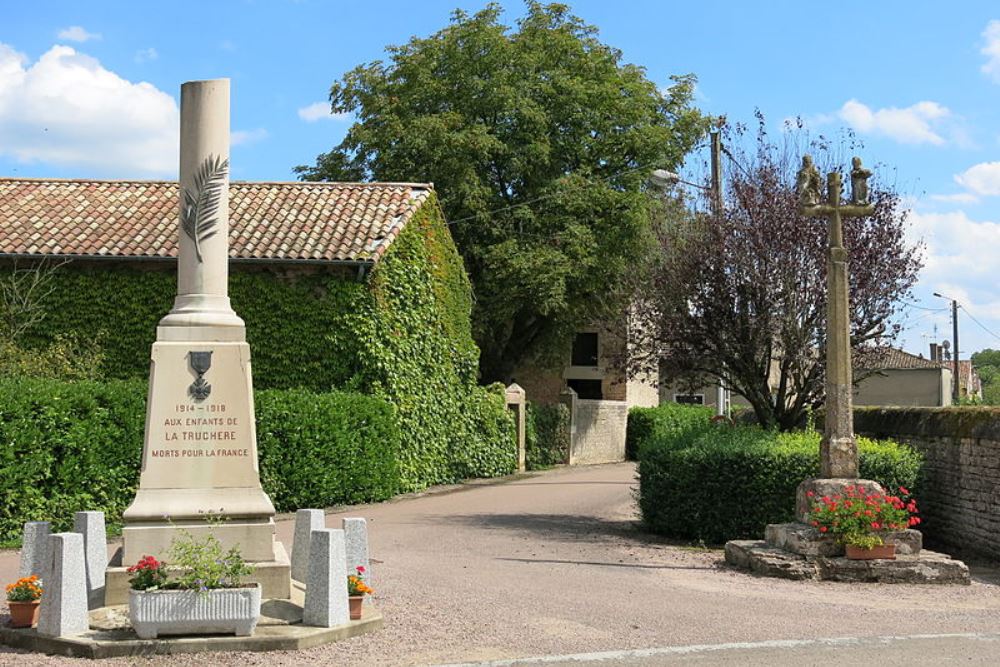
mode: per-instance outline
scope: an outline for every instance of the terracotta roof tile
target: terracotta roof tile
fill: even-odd
[[[432,191],[432,185],[403,183],[307,183],[235,182],[230,184],[230,256],[235,259],[285,261],[377,261]],[[58,254],[76,256],[176,258],[178,187],[175,182],[0,179],[0,255]]]

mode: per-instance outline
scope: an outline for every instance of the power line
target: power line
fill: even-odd
[[[923,306],[918,305],[913,303],[903,301],[902,304],[907,307],[933,312],[941,312],[947,310],[947,307],[939,308],[931,308]]]
[[[970,313],[968,309],[960,305],[961,309],[965,311],[969,318],[973,320],[978,326],[991,335],[1000,340],[1000,335],[999,335],[988,328],[984,325]]]

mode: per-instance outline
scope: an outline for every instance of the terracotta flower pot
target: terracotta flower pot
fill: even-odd
[[[10,626],[16,628],[24,628],[33,627],[37,624],[39,612],[40,600],[23,602],[8,601],[10,616]]]
[[[846,545],[846,558],[854,560],[871,560],[884,559],[895,560],[895,544],[890,543],[870,548],[863,548],[851,545]]]
[[[362,617],[362,608],[364,597],[365,596],[362,595],[358,596],[349,596],[349,616],[350,620],[360,620]]]

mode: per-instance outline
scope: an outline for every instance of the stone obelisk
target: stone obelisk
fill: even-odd
[[[288,557],[274,538],[274,508],[259,480],[250,357],[243,320],[233,311],[228,296],[228,213],[230,120],[229,79],[188,82],[181,87],[180,165],[178,239],[178,287],[173,309],[160,321],[152,353],[140,489],[124,515],[122,567],[133,564],[147,553],[168,561],[171,542],[180,527],[199,537],[211,531],[227,548],[238,545],[244,558],[256,565],[265,597],[288,597],[290,584]]]

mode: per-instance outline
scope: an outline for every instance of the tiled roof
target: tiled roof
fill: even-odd
[[[399,183],[271,183],[233,182],[230,186],[230,256],[237,260],[346,262],[376,262],[432,191],[432,185]],[[178,186],[176,182],[0,179],[0,255],[30,256],[39,255],[168,259],[177,256]]]
[[[895,348],[887,347],[882,347],[862,351],[857,355],[856,366],[870,370],[932,368],[940,368],[942,364]]]

